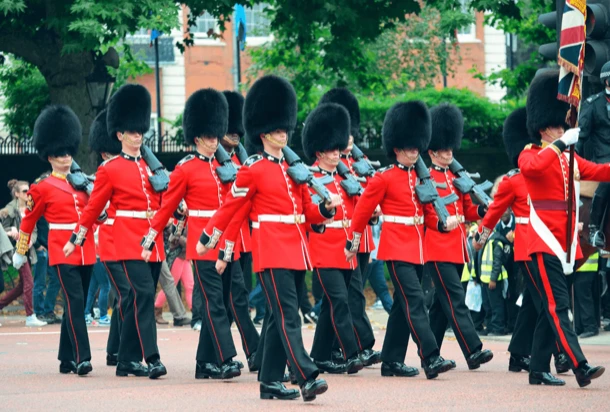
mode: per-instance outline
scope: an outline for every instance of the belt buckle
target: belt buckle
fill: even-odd
[[[343,228],[347,228],[349,227],[349,223],[347,219],[343,219],[342,222],[342,226]]]
[[[457,215],[457,221],[460,223],[464,223],[464,216],[460,215]]]
[[[303,220],[301,215],[299,214],[295,214],[294,216],[294,220],[295,224],[300,224],[305,223],[301,220]]]
[[[151,219],[154,215],[154,212],[150,209],[146,211],[146,217],[147,219]]]
[[[414,225],[419,225],[421,223],[420,218],[421,220],[420,216],[416,215],[415,217],[414,215],[413,222],[414,220]]]

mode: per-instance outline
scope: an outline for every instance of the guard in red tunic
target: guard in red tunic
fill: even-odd
[[[83,191],[74,189],[67,180],[73,157],[77,152],[82,136],[81,124],[74,112],[67,105],[48,106],[39,116],[34,127],[34,145],[40,157],[50,163],[53,171],[48,177],[40,179],[30,186],[25,216],[21,222],[19,238],[13,258],[14,266],[17,270],[27,261],[26,254],[30,244],[30,238],[38,220],[42,215],[49,223],[48,248],[50,266],[55,266],[64,296],[64,315],[62,319],[59,348],[60,373],[75,373],[85,375],[92,371],[90,347],[85,320],[84,308],[93,264],[96,262],[95,245],[93,241],[76,248],[75,253],[66,257],[61,249],[68,240],[90,197]]]
[[[414,190],[418,180],[415,168],[420,153],[429,145],[431,129],[429,112],[425,104],[419,101],[395,104],[386,114],[383,129],[383,145],[387,155],[393,164],[377,173],[370,181],[354,212],[345,253],[348,259],[354,255],[363,236],[366,224],[377,205],[381,206],[383,225],[377,258],[386,262],[394,287],[394,303],[388,319],[387,333],[382,352],[381,376],[416,376],[419,372],[417,368],[404,365],[409,331],[418,346],[418,354],[428,379],[432,379],[454,367],[452,362],[442,358],[427,316],[421,284],[424,260],[424,209]],[[406,329],[407,333],[405,340],[400,331]]]
[[[203,294],[203,322],[197,350],[195,378],[200,379],[228,379],[241,375],[240,369],[232,359],[236,354],[225,304],[229,299],[231,290],[232,266],[239,272],[233,276],[242,276],[239,265],[230,262],[227,269],[216,271],[221,261],[232,262],[236,241],[221,239],[221,252],[214,251],[203,256],[199,256],[195,249],[201,233],[210,219],[222,205],[230,186],[221,182],[216,170],[220,165],[215,157],[219,142],[226,134],[228,121],[228,104],[223,94],[213,89],[201,89],[192,94],[185,105],[183,124],[185,143],[196,147],[196,153],[181,160],[173,171],[168,191],[164,196],[163,205],[153,220],[146,238],[152,238],[161,232],[183,198],[188,210],[188,225],[186,258],[194,262],[198,281]],[[237,222],[236,235],[241,222]]]
[[[150,127],[151,100],[148,91],[141,85],[129,84],[120,88],[112,98],[108,106],[107,127],[110,135],[121,142],[121,154],[101,164],[97,171],[95,186],[90,199],[69,242],[64,246],[64,252],[69,255],[85,241],[93,243],[93,223],[109,202],[116,212],[112,232],[115,249],[115,259],[121,264],[130,287],[122,330],[116,375],[121,376],[132,374],[142,377],[142,368],[136,367],[143,358],[147,363],[149,379],[155,379],[168,373],[161,362],[157,342],[157,335],[153,303],[162,262],[165,258],[162,236],[144,240],[151,244],[152,255],[149,262],[142,260],[141,251],[142,234],[148,232],[153,217],[161,205],[161,194],[154,191],[150,178],[154,176],[141,154],[143,135]],[[131,350],[134,345],[139,351]]]
[[[425,268],[431,274],[435,287],[434,301],[429,311],[430,323],[440,349],[447,326],[450,323],[470,369],[476,369],[493,358],[493,353],[488,350],[482,350],[482,345],[474,326],[465,302],[464,288],[461,284],[461,277],[463,266],[469,259],[467,249],[467,233],[464,225],[464,221],[475,221],[484,216],[484,207],[473,204],[469,194],[463,194],[456,189],[453,182],[457,177],[448,169],[453,159],[453,151],[460,148],[463,131],[463,118],[459,109],[453,105],[443,103],[431,109],[432,136],[428,151],[433,163],[429,174],[438,185],[437,190],[441,197],[453,194],[458,195],[458,200],[446,206],[449,216],[445,226],[440,222],[432,204],[426,204],[424,212],[426,230],[424,244],[424,254]]]
[[[244,107],[244,127],[255,153],[261,151],[264,155],[253,155],[240,169],[227,200],[208,223],[202,234],[198,249],[202,254],[215,247],[231,220],[241,221],[238,211],[250,203],[252,210],[256,212],[258,224],[258,259],[263,275],[263,286],[271,309],[265,341],[262,367],[259,374],[261,399],[292,399],[298,397],[298,391],[286,388],[282,383],[287,359],[293,369],[306,402],[327,391],[327,383],[323,380],[316,380],[319,370],[306,352],[303,344],[298,306],[297,285],[302,281],[306,270],[312,268],[310,254],[306,236],[306,225],[319,224],[333,216],[340,199],[334,194],[329,204],[313,204],[306,185],[296,183],[289,175],[289,166],[283,156],[282,149],[287,143],[288,135],[296,127],[297,104],[295,90],[285,79],[275,76],[264,76],[255,82],[247,95]]]
[[[305,154],[310,160],[315,159],[313,166],[317,168],[316,177],[332,176],[332,181],[325,185],[330,192],[341,196],[342,201],[336,212],[332,221],[325,222],[325,230],[321,233],[313,232],[309,233],[309,243],[313,266],[313,275],[319,282],[324,295],[314,337],[311,355],[315,363],[321,371],[332,373],[356,373],[364,367],[359,355],[360,350],[357,343],[348,302],[348,287],[352,274],[359,270],[355,256],[346,261],[342,248],[347,239],[347,231],[358,195],[350,196],[341,185],[343,179],[337,171],[337,166],[340,162],[340,152],[346,148],[350,133],[350,120],[348,112],[343,106],[333,103],[322,103],[308,115],[302,134],[302,143]],[[344,363],[336,363],[332,361],[332,342],[336,336],[344,358]]]
[[[527,253],[531,257],[534,270],[533,276],[542,295],[543,308],[549,319],[554,335],[546,334],[546,342],[541,342],[541,346],[552,347],[556,340],[568,358],[578,383],[581,387],[589,385],[592,379],[598,378],[605,371],[604,367],[589,365],[580,347],[576,334],[572,329],[568,313],[570,305],[568,288],[565,276],[573,271],[574,262],[583,256],[579,245],[578,226],[579,180],[589,180],[603,182],[610,181],[610,164],[596,164],[575,155],[574,172],[575,197],[569,200],[569,156],[565,149],[578,141],[579,128],[565,130],[563,116],[569,107],[556,101],[559,74],[559,70],[550,70],[538,74],[530,86],[527,102],[527,125],[530,135],[542,140],[541,146],[528,145],[519,156],[518,164],[529,194],[530,210],[528,229]],[[567,217],[568,202],[573,202],[572,229],[567,230]],[[572,249],[566,252],[567,235],[573,238]]]
[[[352,273],[348,291],[348,299],[361,356],[365,366],[369,366],[380,362],[381,358],[380,352],[373,350],[375,339],[373,332],[366,310],[366,299],[363,292],[365,276],[371,253],[375,247],[372,236],[371,226],[367,224],[361,240],[357,256],[359,270]],[[351,154],[355,138],[359,138],[360,116],[359,104],[355,96],[347,88],[334,88],[321,97],[320,103],[335,103],[344,106],[350,115],[350,135],[348,144],[341,154],[341,161],[354,173],[352,166],[354,160]],[[335,341],[334,348],[339,349],[338,341]],[[337,361],[341,361],[341,356],[333,356]],[[362,184],[365,189],[367,182]]]
[[[509,361],[509,371],[518,372],[522,370],[528,370],[531,384],[563,385],[565,382],[551,375],[549,365],[552,353],[557,351],[556,346],[544,346],[539,343],[546,341],[545,334],[554,335],[541,305],[541,295],[532,276],[533,270],[531,260],[527,253],[527,229],[529,221],[529,213],[528,194],[524,179],[518,168],[508,172],[499,185],[493,201],[478,229],[473,245],[476,250],[481,250],[506,209],[510,207],[515,217],[516,226],[514,236],[514,259],[525,280],[526,288],[523,293],[522,302],[508,349],[511,355]],[[527,115],[526,108],[519,108],[509,115],[504,124],[503,136],[506,151],[513,165],[517,168],[519,155],[526,145],[534,142],[527,130]],[[567,372],[565,355],[556,354],[556,369],[560,372]]]

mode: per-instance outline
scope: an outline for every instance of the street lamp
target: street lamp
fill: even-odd
[[[110,96],[116,79],[108,73],[105,62],[101,59],[97,59],[95,65],[93,72],[86,78],[87,91],[92,107],[97,113],[104,109]]]

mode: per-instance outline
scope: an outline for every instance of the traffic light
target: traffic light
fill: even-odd
[[[600,73],[601,68],[606,62],[610,61],[610,0],[590,0],[587,5],[586,28],[585,58],[584,65],[585,76],[589,76],[598,78]]]
[[[542,44],[539,48],[539,53],[546,59],[556,61],[558,56],[560,37],[560,33],[562,13],[558,13],[557,11],[541,14],[538,19],[538,22],[548,28],[556,31],[556,41],[551,43]],[[556,10],[562,10],[565,4],[565,0],[556,0]]]

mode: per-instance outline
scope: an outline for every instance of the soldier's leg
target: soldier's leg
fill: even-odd
[[[443,342],[445,333],[448,325],[448,320],[442,307],[439,295],[441,291],[436,288],[431,292],[433,294],[432,301],[428,314],[431,328],[440,351]],[[434,268],[433,264],[431,267]],[[396,294],[395,297],[396,300]]]
[[[118,262],[109,262],[102,262],[107,272],[111,286],[114,289],[116,297],[113,306],[113,310],[109,335],[107,345],[107,354],[118,356],[123,319],[123,311],[125,310],[126,298],[129,294],[129,286],[122,267]]]
[[[408,343],[410,334],[410,330],[400,303],[398,295],[399,291],[395,289],[393,302],[387,322],[386,332],[381,353],[381,358],[382,362],[387,363],[395,362],[404,363],[407,351]]]
[[[362,276],[361,268],[359,267],[352,272],[348,287],[348,303],[353,322],[354,331],[360,352],[361,351],[372,348],[375,343],[375,338],[366,310],[366,299],[363,293]]]
[[[231,281],[229,301],[230,313],[236,324],[241,337],[243,350],[248,358],[257,350],[259,340],[259,335],[253,323],[249,313],[248,293],[244,284],[244,277],[242,273],[240,264],[235,263],[231,265]]]
[[[508,349],[511,355],[527,357],[531,355],[532,347],[532,343],[538,312],[534,304],[529,288],[526,287],[523,293],[523,298],[515,326]]]
[[[252,279],[252,252],[241,252],[239,262],[241,269],[243,275],[244,283],[247,293],[251,292],[253,288]]]

